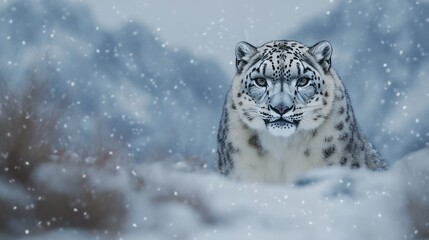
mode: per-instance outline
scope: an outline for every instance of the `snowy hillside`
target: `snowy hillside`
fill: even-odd
[[[214,62],[193,57],[184,50],[170,49],[159,39],[143,26],[131,22],[117,30],[103,30],[94,22],[88,9],[78,5],[56,0],[44,0],[30,1],[21,0],[10,2],[7,6],[0,9],[0,71],[3,78],[18,89],[28,72],[36,72],[34,76],[50,83],[49,95],[54,99],[65,98],[71,103],[66,106],[73,113],[63,120],[62,125],[67,126],[66,134],[71,136],[72,142],[83,142],[88,135],[101,128],[104,135],[122,142],[128,149],[130,156],[137,156],[145,161],[169,158],[174,156],[179,152],[186,158],[212,158],[212,149],[215,144],[214,135],[223,102],[227,78]]]
[[[341,1],[336,11],[328,12],[324,16],[311,21],[296,33],[284,37],[288,39],[297,39],[311,45],[322,39],[330,40],[334,48],[333,65],[348,87],[355,112],[362,128],[369,136],[386,158],[390,160],[396,159],[411,151],[427,146],[429,142],[429,76],[429,43],[427,39],[429,34],[429,2],[411,0],[401,1],[379,0],[374,1],[367,0],[363,1]]]

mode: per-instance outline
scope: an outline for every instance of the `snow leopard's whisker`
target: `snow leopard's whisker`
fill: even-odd
[[[319,105],[310,106],[300,107],[296,109],[298,110],[302,110],[302,109],[306,110],[316,108],[324,106],[321,104],[317,104]]]
[[[247,109],[243,108],[243,111],[250,113],[258,113],[258,110],[254,109]],[[237,109],[234,109],[230,108],[231,111],[239,113],[241,110]]]

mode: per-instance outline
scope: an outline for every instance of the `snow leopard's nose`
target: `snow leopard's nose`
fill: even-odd
[[[281,116],[288,112],[289,111],[294,107],[292,106],[288,106],[282,105],[274,106],[270,105],[270,108],[275,112]]]
[[[272,111],[280,115],[281,116],[285,114],[290,111],[293,107],[293,101],[292,97],[288,94],[283,92],[279,92],[273,96],[269,102],[269,106]]]

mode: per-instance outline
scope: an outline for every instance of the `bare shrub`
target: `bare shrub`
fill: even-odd
[[[47,97],[50,82],[31,75],[24,82],[24,86],[14,87],[3,78],[0,79],[0,143],[0,231],[12,236],[19,236],[25,234],[41,233],[47,230],[55,228],[82,228],[94,232],[113,234],[121,230],[121,223],[126,213],[124,192],[117,187],[109,186],[109,181],[120,180],[121,174],[129,174],[122,168],[120,172],[115,166],[120,159],[120,150],[118,145],[105,142],[102,137],[96,136],[74,149],[81,149],[77,153],[68,151],[59,141],[62,137],[58,127],[58,123],[62,117],[67,116],[67,99],[54,100]]]
[[[49,109],[49,112],[43,114],[40,110],[44,104],[43,95],[46,91],[46,86],[34,78],[30,78],[22,90],[17,89],[13,89],[7,84],[5,79],[0,80],[1,111],[0,118],[0,135],[4,141],[0,141],[1,156],[5,161],[1,161],[1,166],[4,170],[4,174],[10,179],[25,184],[29,184],[29,173],[41,162],[45,162],[50,154],[51,145],[54,144],[56,135],[55,130],[56,123],[60,116],[61,104],[57,107]]]

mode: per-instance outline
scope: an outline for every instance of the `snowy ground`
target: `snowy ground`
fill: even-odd
[[[309,173],[296,182],[295,186],[273,186],[240,182],[226,179],[211,172],[189,172],[180,164],[169,167],[162,165],[141,165],[131,170],[132,174],[127,174],[127,170],[118,169],[113,178],[106,176],[94,174],[92,181],[103,182],[98,187],[115,189],[124,193],[127,211],[120,230],[114,234],[108,230],[97,232],[62,228],[38,235],[30,235],[29,239],[92,239],[96,238],[131,239],[420,239],[429,237],[429,162],[427,158],[429,152],[428,148],[414,153],[395,163],[389,171],[381,173],[368,172],[363,170],[352,170],[334,167]],[[59,172],[52,169],[45,169],[51,174]]]

